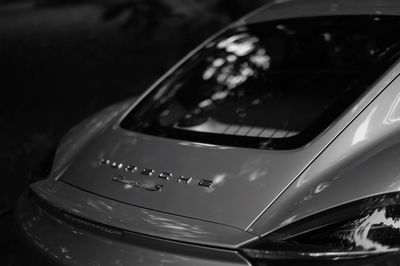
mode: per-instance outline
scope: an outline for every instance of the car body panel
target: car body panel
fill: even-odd
[[[76,128],[64,141],[56,156],[56,169],[48,179],[31,185],[34,193],[54,207],[97,223],[108,225],[125,231],[129,236],[156,238],[155,247],[150,249],[142,240],[134,244],[128,240],[110,240],[106,234],[94,234],[55,218],[34,204],[24,207],[19,205],[17,221],[24,233],[41,250],[65,264],[72,264],[67,255],[82,264],[93,264],[98,261],[104,264],[119,263],[154,265],[162,263],[209,265],[242,264],[247,263],[234,249],[259,237],[263,236],[287,225],[336,206],[365,197],[399,190],[399,157],[400,153],[399,136],[399,106],[400,67],[398,63],[391,68],[323,132],[305,146],[298,149],[284,151],[240,148],[168,139],[129,131],[119,127],[121,120],[150,92],[158,85],[163,78],[158,81],[138,100],[112,108],[96,115]],[[366,6],[360,7],[353,1],[300,1],[279,1],[248,16],[237,23],[254,23],[267,20],[307,16],[357,14],[400,14],[397,1],[365,1]],[[197,245],[200,255],[195,251],[189,255],[185,252],[162,250],[168,244],[173,242],[184,250],[193,243]],[[82,243],[99,253],[98,257],[88,256]],[[214,181],[210,189],[199,185],[202,179]],[[168,72],[165,77],[197,51],[200,46]],[[191,177],[191,183],[178,182],[179,176]],[[136,166],[137,170],[132,173],[124,170],[127,165]],[[144,169],[154,169],[154,175],[142,175]],[[150,191],[144,187],[162,185],[160,190]],[[158,176],[163,173],[170,173],[169,181]],[[115,178],[122,176],[130,182],[116,182]],[[68,244],[67,253],[63,247],[63,242]],[[65,156],[70,148],[74,153]],[[36,222],[38,216],[42,222]]]
[[[235,251],[190,245],[132,233],[127,233],[123,238],[111,237],[67,223],[51,215],[30,200],[26,194],[20,199],[16,209],[16,219],[21,233],[28,243],[26,253],[32,252],[36,254],[30,262],[36,265],[161,265],[249,265],[247,261]]]
[[[210,246],[215,246],[232,249],[256,238],[257,237],[242,230],[227,226],[168,214],[163,212],[159,212],[133,206],[95,195],[81,190],[61,182],[50,180],[44,180],[34,184],[30,187],[41,199],[45,199],[50,205],[68,213],[74,214],[92,221],[122,229],[128,231],[161,238]]]
[[[117,265],[194,265],[204,266],[211,265],[215,266],[236,265],[253,265],[237,251],[228,249],[223,249],[172,241],[140,234],[130,233],[126,235],[126,239],[112,237],[68,223],[55,217],[34,203],[27,193],[24,193],[17,204],[15,214],[19,234],[24,243],[24,256],[30,258],[29,263],[37,265]],[[399,254],[389,254],[365,259],[328,261],[300,260],[283,261],[279,260],[266,260],[267,265],[302,265],[306,266],[317,265],[347,266],[354,265],[364,266],[383,265],[393,266],[399,261]]]
[[[68,131],[61,141],[60,145],[57,147],[57,151],[54,160],[49,178],[56,179],[57,177],[77,154],[84,149],[84,147],[113,124],[121,115],[125,111],[137,101],[137,97],[133,97],[123,101],[112,105],[104,109],[89,117]]]
[[[307,156],[293,156],[284,152],[280,153],[274,153],[261,150],[242,149],[167,139],[134,133],[119,129],[115,129],[107,132],[86,148],[85,153],[77,156],[69,168],[63,173],[60,180],[96,194],[133,205],[177,215],[228,225],[243,229],[265,208],[265,203],[273,200],[277,193],[285,187],[291,179],[297,175],[312,158],[312,153]],[[124,175],[127,179],[151,186],[164,185],[163,189],[159,191],[151,191],[134,187],[127,187],[112,180],[114,176]],[[117,169],[98,163],[104,158],[113,162],[137,166],[138,170],[134,173],[126,172],[122,169]],[[214,184],[210,189],[198,185],[201,179],[213,180]],[[174,174],[169,181],[158,177],[161,172],[166,172]],[[154,169],[155,173],[151,176],[141,175],[142,169]],[[180,176],[191,177],[192,179],[189,184],[177,181]],[[276,163],[284,161],[293,167],[288,168],[283,164]]]
[[[399,179],[400,167],[399,157],[400,151],[400,115],[399,107],[400,99],[400,78],[396,78],[394,82],[387,87],[385,91],[374,100],[315,161],[282,195],[248,231],[258,234],[264,234],[288,224],[330,208],[362,198],[379,194],[399,191],[400,185]]]
[[[320,16],[339,15],[400,15],[400,5],[399,1],[393,0],[366,0],[362,1],[352,0],[285,0],[277,0],[257,10],[249,15],[238,21],[239,24],[245,24],[256,23],[270,20],[291,18],[300,17]]]
[[[133,205],[177,215],[228,225],[243,229],[248,228],[252,223],[318,155],[358,114],[398,73],[399,69],[393,68],[368,92],[327,130],[306,147],[300,149],[287,151],[272,151],[257,149],[250,149],[213,145],[168,139],[131,132],[115,126],[107,130],[85,148],[85,153],[77,155],[72,163],[59,179],[93,193]],[[153,186],[164,185],[162,191],[152,192],[136,188],[127,189],[124,185],[113,181],[114,176],[123,175],[130,180]],[[100,164],[101,158],[113,162],[137,166],[138,170],[134,174]],[[213,180],[214,184],[212,188],[205,188],[198,185],[201,179]],[[177,181],[181,175],[193,178],[189,185]],[[169,181],[158,177],[162,171],[174,174]],[[144,168],[155,170],[155,174],[151,176],[140,175]]]

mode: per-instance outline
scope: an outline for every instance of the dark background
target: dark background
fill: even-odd
[[[40,173],[40,166],[66,131],[85,117],[111,104],[141,93],[178,60],[202,41],[213,33],[239,17],[268,1],[264,0],[112,0],[44,0],[29,1],[0,0],[0,181],[0,265],[30,265],[23,258],[24,251],[19,247],[12,224],[12,208],[18,196]]]

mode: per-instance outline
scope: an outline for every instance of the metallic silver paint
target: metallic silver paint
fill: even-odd
[[[234,248],[300,219],[353,200],[377,194],[400,190],[399,174],[400,170],[400,91],[400,65],[396,64],[373,87],[329,128],[306,147],[290,151],[268,151],[237,148],[165,139],[122,130],[118,125],[123,117],[160,82],[161,78],[139,99],[111,107],[79,125],[67,135],[57,154],[55,166],[49,179],[32,185],[33,191],[52,205],[85,218],[129,231],[151,236],[220,248]],[[149,264],[158,264],[165,257],[178,265],[187,263],[188,259],[195,264],[204,265],[222,262],[161,252],[96,236],[58,222],[34,206],[31,214],[18,218],[26,235],[42,241],[59,260],[66,261],[58,249],[63,242],[73,249],[75,258],[81,263],[94,259],[79,248],[81,243],[101,253],[97,259],[103,263],[110,261],[105,256],[121,258],[123,262],[136,263],[145,258]],[[400,15],[400,2],[395,0],[363,1],[363,6],[356,5],[354,0],[301,0],[297,1],[278,1],[240,20],[236,24],[253,23],[266,20],[313,15],[365,14],[391,14]],[[160,193],[133,192],[110,187],[110,178],[121,170],[112,168],[100,170],[98,162],[99,158],[108,158],[123,163],[137,162],[150,169],[159,169],[184,175],[167,190]],[[136,180],[150,185],[154,182],[169,182],[156,176],[140,177],[133,166],[125,173]],[[203,176],[213,177],[214,185],[210,188],[194,189]],[[195,50],[163,76],[174,71],[176,67],[197,51]],[[59,234],[59,238],[52,237],[47,230]],[[41,222],[31,223],[34,217],[40,217]],[[237,263],[247,263],[240,259]],[[171,151],[176,155],[170,156]]]
[[[342,15],[400,15],[400,2],[396,0],[314,0],[276,0],[271,3],[259,9],[238,21],[237,24],[247,24],[279,19],[302,17],[319,16]]]
[[[125,230],[156,237],[209,246],[213,246],[221,248],[235,248],[256,238],[256,236],[239,229],[219,224],[178,216],[125,204],[93,194],[86,192],[61,182],[47,179],[31,185],[32,190],[41,198],[62,210],[99,223],[104,224]],[[147,193],[155,195],[154,193],[148,192]]]
[[[175,242],[149,236],[132,233],[125,233],[125,239],[111,237],[77,227],[64,221],[55,218],[23,196],[16,209],[16,218],[21,234],[30,245],[25,252],[32,251],[39,253],[50,261],[50,265],[129,265],[199,265],[204,266],[250,265],[241,255],[234,251]]]
[[[279,196],[357,116],[393,79],[399,72],[399,67],[394,67],[379,81],[357,102],[329,128],[306,147],[300,149],[288,151],[272,151],[238,148],[196,143],[192,143],[140,134],[114,127],[110,128],[85,148],[85,152],[80,154],[59,179],[94,193],[115,199],[133,205],[166,212],[172,214],[224,224],[247,230]],[[117,174],[117,169],[110,168],[106,169],[101,168],[97,162],[101,157],[126,164],[132,162],[140,164],[142,168],[157,169],[185,176],[192,176],[193,183],[183,186],[176,182],[168,183],[168,188],[156,195],[142,191],[135,193],[116,186],[110,186],[110,176]],[[139,182],[151,185],[160,184],[166,185],[163,181],[151,176],[145,178],[138,173],[133,173],[128,177]],[[204,176],[214,181],[213,187],[200,189],[195,186]]]
[[[104,130],[112,125],[114,121],[120,117],[122,113],[130,107],[134,102],[135,104],[137,98],[132,98],[125,101],[113,105],[97,113],[83,121],[79,124],[71,129],[63,138],[57,150],[54,160],[52,170],[49,177],[57,180],[74,158],[74,156],[80,152],[92,139],[101,134]]]
[[[265,234],[285,225],[327,209],[348,202],[373,195],[400,190],[400,103],[400,78],[398,77],[347,127],[307,170],[303,172],[280,197],[251,228],[251,232],[258,234]]]

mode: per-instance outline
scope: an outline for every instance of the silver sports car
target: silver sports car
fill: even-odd
[[[50,175],[30,186],[30,190],[21,197],[16,209],[16,220],[22,236],[33,252],[50,263],[65,265],[222,265],[399,265],[400,258],[400,2],[396,0],[277,0],[234,23],[205,42],[176,65],[140,97],[112,106],[81,123],[67,134],[57,150]]]

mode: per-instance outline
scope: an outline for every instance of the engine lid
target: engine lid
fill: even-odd
[[[232,226],[246,229],[313,159],[320,149],[309,148],[292,151],[271,151],[202,144],[161,138],[130,132],[118,128],[111,129],[100,137],[75,159],[61,177],[61,180],[74,186],[101,196],[132,205],[163,212]]]

